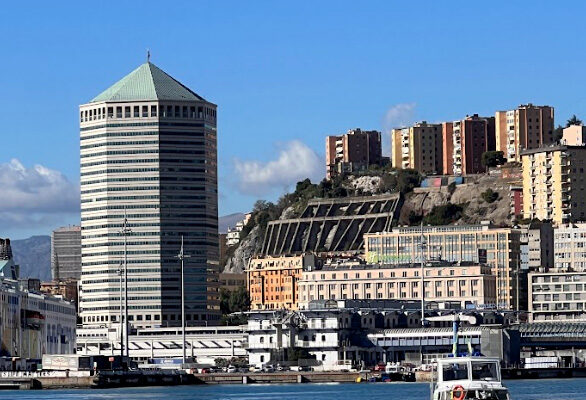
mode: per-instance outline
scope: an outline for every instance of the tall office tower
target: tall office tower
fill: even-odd
[[[187,325],[214,324],[219,318],[219,301],[217,292],[218,252],[216,105],[207,101],[148,61],[139,67],[89,102],[80,106],[81,158],[82,273],[80,299],[82,322],[87,327],[119,322],[120,305],[119,268],[124,265],[125,237],[127,242],[128,300],[129,323],[136,327],[181,325],[181,267],[177,256],[184,237],[184,253],[191,257],[185,259],[185,304]]]
[[[352,129],[345,134],[338,136],[326,136],[326,175],[327,179],[331,179],[334,175],[342,175],[367,169],[371,165],[382,165],[384,162],[382,155],[381,133],[377,131],[363,131],[360,129]]]
[[[485,168],[482,164],[482,153],[495,149],[495,129],[494,125],[495,119],[492,117],[479,117],[477,113],[464,119],[451,122],[442,123],[442,129],[443,147],[442,154],[444,155],[443,164],[443,173],[460,175],[473,174],[485,172]]]
[[[520,152],[523,150],[534,149],[554,142],[553,132],[554,130],[554,108],[549,106],[536,106],[532,104],[520,105],[516,110],[502,111],[497,111],[495,115],[496,143],[496,150],[502,151],[509,162],[515,161],[520,162],[521,160]]]
[[[81,226],[69,226],[59,228],[53,231],[51,235],[51,265],[52,279],[56,281],[63,280],[69,278],[74,278],[79,280],[81,275]]]
[[[428,124],[425,120],[409,127],[393,129],[391,133],[391,149],[392,167],[399,169],[414,169],[425,174],[441,174],[443,170],[442,129],[442,124]]]

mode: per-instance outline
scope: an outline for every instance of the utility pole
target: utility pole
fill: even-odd
[[[120,231],[124,238],[124,329],[125,333],[124,340],[124,346],[125,352],[127,357],[129,357],[129,340],[128,307],[128,276],[127,253],[127,235],[133,231],[127,226],[127,222],[126,207],[124,209],[124,220],[122,229]]]
[[[181,246],[180,251],[177,257],[181,262],[181,301],[182,323],[182,363],[185,364],[186,362],[186,337],[185,332],[186,328],[185,317],[185,308],[184,277],[184,259],[191,256],[184,254],[184,250],[183,235],[181,237]]]

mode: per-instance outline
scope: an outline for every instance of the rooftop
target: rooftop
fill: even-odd
[[[203,98],[185,86],[152,63],[148,62],[141,65],[133,71],[91,100],[90,103],[101,102],[145,101],[160,100],[185,101],[206,101]]]

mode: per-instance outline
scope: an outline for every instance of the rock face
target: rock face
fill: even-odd
[[[350,176],[347,184],[350,189],[360,190],[364,193],[376,193],[378,189],[380,184],[381,178],[380,176],[362,176],[356,177]]]
[[[400,215],[399,224],[406,225],[411,211],[418,215],[421,213],[422,200],[425,215],[434,207],[450,203],[457,204],[468,204],[464,211],[463,217],[457,222],[461,224],[476,224],[482,221],[489,221],[496,226],[512,226],[512,217],[510,209],[509,187],[510,183],[500,178],[484,175],[476,177],[466,184],[458,185],[453,193],[449,193],[448,187],[434,188],[417,188],[406,196]],[[492,203],[487,203],[482,197],[482,193],[489,188],[498,193],[500,198]]]
[[[27,239],[17,240],[11,240],[11,245],[13,253],[14,262],[20,266],[20,277],[25,278],[37,278],[43,281],[47,281],[51,279],[51,267],[50,263],[51,245],[51,240],[50,236],[33,236]]]
[[[242,273],[246,268],[251,257],[261,251],[263,237],[261,237],[260,226],[255,226],[245,238],[241,240],[232,257],[230,257],[227,261],[223,272],[232,273]]]

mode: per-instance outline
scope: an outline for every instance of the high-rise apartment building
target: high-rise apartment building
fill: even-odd
[[[79,280],[81,275],[81,226],[69,226],[59,228],[53,231],[51,235],[51,264],[52,280],[57,281],[64,280],[68,278],[73,278]]]
[[[85,327],[119,322],[121,295],[119,287],[119,272],[127,256],[129,324],[138,327],[181,325],[181,265],[178,257],[183,237],[185,260],[185,312],[187,325],[213,324],[219,317],[219,304],[217,292],[218,252],[217,167],[217,106],[209,102],[148,61],[136,69],[86,104],[80,105],[81,157],[81,193],[82,271],[80,301],[80,314]]]
[[[345,134],[338,136],[326,136],[326,177],[330,180],[333,176],[342,175],[367,169],[370,165],[382,165],[383,163],[381,140],[381,133],[377,131],[363,131],[359,129],[352,129]]]
[[[584,173],[586,166],[586,147],[557,145],[522,151],[523,189],[523,209],[524,217],[529,219],[550,220],[557,224],[570,221],[586,221],[586,177]]]
[[[464,119],[451,122],[442,123],[442,135],[443,173],[448,174],[463,175],[481,173],[487,171],[482,164],[482,153],[495,149],[495,138],[494,117],[479,117],[477,113]]]
[[[391,150],[392,166],[397,169],[414,169],[425,174],[442,174],[444,163],[443,159],[442,132],[442,124],[429,124],[425,120],[409,127],[393,129],[391,133]]]
[[[496,307],[507,309],[516,309],[518,302],[521,309],[525,309],[524,304],[527,300],[516,294],[523,291],[523,279],[517,279],[520,268],[520,257],[521,233],[519,229],[492,227],[486,223],[481,225],[447,226],[429,226],[423,228],[423,235],[420,227],[403,227],[395,228],[390,232],[373,233],[364,235],[365,247],[365,258],[368,263],[387,265],[399,265],[407,263],[421,263],[421,242],[423,236],[424,244],[423,261],[437,260],[444,260],[452,262],[474,262],[489,265],[496,278]]]
[[[516,110],[502,111],[497,111],[495,115],[496,143],[496,150],[503,152],[506,159],[511,162],[521,160],[521,150],[534,149],[554,142],[554,108],[549,106],[536,106],[532,104],[520,105]]]

